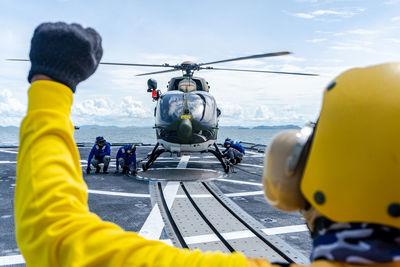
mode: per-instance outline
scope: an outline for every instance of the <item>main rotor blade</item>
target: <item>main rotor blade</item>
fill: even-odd
[[[8,61],[29,61],[31,60],[25,59],[5,59]]]
[[[199,66],[203,65],[207,65],[220,63],[227,62],[243,60],[250,59],[258,58],[271,57],[285,55],[291,54],[291,52],[284,51],[282,52],[278,52],[261,54],[248,56],[235,58],[223,60],[215,61],[206,63],[202,63],[198,64]]]
[[[136,75],[137,76],[142,76],[156,74],[171,72],[177,71],[180,69],[172,69],[170,70],[161,71],[146,73],[144,73]]]
[[[127,63],[123,63],[105,62],[101,62],[98,64],[107,65],[124,66],[135,66],[152,67],[166,67],[173,68],[175,67],[167,64],[143,64]],[[29,61],[31,60],[25,59],[6,59],[9,61]]]
[[[319,76],[319,74],[304,73],[288,72],[271,71],[265,70],[253,70],[239,69],[223,68],[205,67],[199,69],[212,70],[220,70],[231,71],[250,72],[264,73],[281,74],[297,75],[310,76]]]
[[[100,64],[105,65],[125,66],[135,66],[152,67],[171,67],[173,68],[175,66],[171,66],[168,64],[143,64],[127,63],[123,63],[105,62],[100,62]]]

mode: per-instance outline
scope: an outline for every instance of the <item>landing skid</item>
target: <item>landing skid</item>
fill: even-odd
[[[145,171],[149,169],[150,167],[154,162],[162,153],[167,152],[164,148],[162,148],[158,149],[159,145],[159,143],[157,143],[155,147],[153,149],[150,155],[145,159],[143,161],[147,159],[148,159],[146,163],[142,164],[142,170]],[[215,142],[214,144],[215,150],[211,149],[206,150],[205,152],[209,152],[213,154],[220,162],[225,172],[228,173],[229,171],[229,165],[224,158],[223,155],[217,146]]]
[[[228,165],[226,161],[223,156],[223,155],[216,144],[215,142],[214,144],[215,150],[209,149],[206,151],[212,153],[220,162],[226,174],[227,173],[229,172],[229,163]]]
[[[154,162],[162,153],[166,152],[166,150],[162,148],[158,149],[159,144],[158,142],[152,151],[150,155],[149,157],[148,155],[148,161],[144,164],[142,164],[142,170],[144,171],[148,170],[148,169]]]

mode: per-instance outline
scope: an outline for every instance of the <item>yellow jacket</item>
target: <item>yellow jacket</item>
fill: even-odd
[[[264,259],[247,259],[240,253],[227,254],[211,252],[192,251],[175,248],[158,241],[147,240],[132,232],[126,232],[113,223],[103,221],[95,214],[90,212],[87,203],[87,187],[82,178],[79,156],[73,137],[73,126],[69,118],[72,101],[72,91],[63,84],[50,81],[35,81],[28,92],[29,98],[28,112],[22,123],[20,130],[20,144],[17,167],[17,182],[15,196],[15,215],[17,243],[26,261],[27,266],[199,266],[273,266]],[[311,265],[321,267],[344,265],[319,261]],[[394,267],[394,264],[387,264],[388,267]]]

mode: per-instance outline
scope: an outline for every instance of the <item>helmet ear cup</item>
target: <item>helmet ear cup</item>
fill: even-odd
[[[265,195],[269,203],[276,208],[285,211],[294,211],[306,208],[307,202],[300,191],[300,184],[308,152],[308,151],[303,151],[298,163],[296,165],[295,169],[289,172],[287,168],[289,159],[297,143],[299,131],[297,130],[288,130],[280,133],[269,143],[264,162],[263,176],[262,178]],[[308,150],[309,142],[304,147]]]

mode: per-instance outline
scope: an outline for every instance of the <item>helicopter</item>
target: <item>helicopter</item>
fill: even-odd
[[[143,171],[146,171],[162,153],[166,152],[175,153],[191,153],[195,152],[208,153],[212,153],[220,162],[225,172],[229,172],[229,165],[216,144],[218,129],[218,124],[221,111],[217,106],[215,99],[209,92],[210,87],[204,78],[194,76],[194,71],[207,70],[215,70],[266,73],[311,76],[317,76],[317,74],[292,72],[284,72],[264,70],[235,69],[229,68],[217,68],[208,65],[243,60],[279,56],[291,54],[290,52],[284,51],[282,52],[267,53],[221,60],[204,63],[195,63],[191,61],[185,61],[180,64],[175,65],[165,64],[158,65],[154,64],[144,64],[102,62],[99,64],[108,65],[149,67],[169,68],[165,70],[139,74],[135,76],[151,75],[170,72],[182,71],[182,76],[174,77],[168,82],[167,92],[163,93],[157,89],[157,82],[153,79],[148,80],[148,92],[152,93],[152,97],[156,104],[154,111],[155,123],[154,129],[156,130],[157,142],[151,153],[147,157],[147,162],[142,165]]]
[[[218,68],[208,65],[251,59],[281,56],[291,54],[291,52],[284,51],[280,52],[266,53],[202,63],[195,63],[191,61],[185,61],[180,64],[174,65],[166,64],[145,64],[129,63],[99,62],[103,65],[146,67],[169,68],[166,70],[139,74],[135,76],[142,76],[179,71],[182,71],[182,76],[174,77],[168,82],[167,92],[163,93],[157,89],[157,82],[153,79],[149,79],[147,83],[148,87],[147,91],[151,93],[156,105],[154,110],[155,124],[154,128],[156,132],[157,142],[154,148],[143,161],[148,160],[142,166],[142,170],[146,171],[162,153],[167,152],[179,154],[182,153],[211,153],[218,159],[227,174],[229,171],[229,164],[222,153],[219,149],[216,142],[217,138],[219,118],[221,114],[221,110],[217,106],[215,99],[209,92],[210,87],[204,78],[193,76],[195,71],[206,70],[213,70],[262,73],[294,75],[313,76],[318,76],[318,74],[291,72],[285,72],[265,70],[238,69],[230,68]],[[25,59],[9,59],[13,61],[29,61]]]

